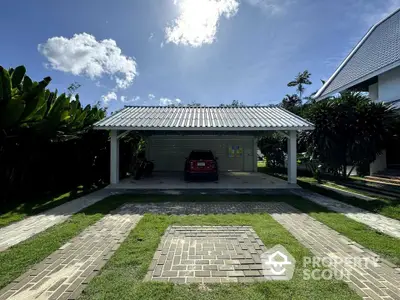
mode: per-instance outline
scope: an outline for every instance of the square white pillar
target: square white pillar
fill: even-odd
[[[257,148],[258,150],[257,144],[258,138],[255,137],[254,139],[253,146],[253,156],[254,154],[253,161],[253,172],[257,172],[258,170],[258,157]]]
[[[118,134],[117,130],[111,130],[110,147],[110,182],[111,184],[115,184],[119,183],[119,143]]]
[[[288,146],[288,182],[292,184],[296,184],[297,182],[297,132],[295,131],[289,131]]]
[[[291,174],[290,162],[291,158],[290,147],[290,137],[287,137],[287,162],[286,160],[287,174],[288,182],[290,182]]]

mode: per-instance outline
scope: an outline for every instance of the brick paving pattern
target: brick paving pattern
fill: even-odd
[[[94,224],[50,256],[0,291],[0,299],[75,299],[112,255],[139,220],[144,213],[188,214],[260,213],[269,213],[306,247],[310,249],[317,257],[357,258],[361,257],[375,259],[377,255],[345,237],[309,216],[284,203],[262,202],[201,202],[165,202],[163,203],[128,204]],[[171,226],[162,246],[158,249],[146,279],[159,280],[166,278],[173,282],[192,281],[211,282],[215,278],[220,278],[218,282],[229,281],[253,281],[259,279],[260,264],[257,259],[263,249],[251,227],[233,227],[227,230],[229,236],[224,236],[224,230],[216,230],[214,238],[208,232],[192,226],[195,230],[179,230]],[[380,259],[376,266],[370,264],[366,266],[350,265],[343,266],[344,269],[351,272],[344,280],[365,299],[400,299],[400,269],[386,261]],[[172,239],[177,237],[183,241],[180,265],[173,262],[177,255],[178,242]],[[171,236],[168,251],[162,247],[168,240]],[[182,258],[187,246],[187,262]],[[207,251],[207,254],[196,253],[199,244],[199,251]],[[176,251],[171,254],[169,250],[174,247]],[[190,272],[194,272],[194,277],[186,275]],[[167,264],[172,259],[171,266]],[[192,242],[196,245],[190,247]]]
[[[195,215],[206,214],[224,214],[247,213],[265,213],[277,205],[275,202],[259,202],[255,201],[249,202],[209,202],[171,202],[149,203],[144,203],[126,204],[126,207],[129,207],[132,212],[138,214],[143,214],[147,213],[160,214],[186,215],[197,214]]]
[[[249,226],[170,226],[166,231],[154,256],[145,280],[162,281],[167,281],[175,283],[214,283],[237,282],[253,282],[267,279],[263,277],[263,271],[260,256],[266,249],[264,245],[253,229]]]
[[[105,189],[103,189],[63,204],[59,206],[34,216],[29,217],[21,221],[12,224],[3,228],[0,228],[0,252],[5,250],[12,246],[17,244],[57,224],[59,224],[67,220],[73,214],[115,193]]]
[[[140,219],[140,215],[133,214],[123,206],[121,209],[108,215],[93,225],[89,227],[76,237],[71,240],[40,263],[34,266],[27,272],[0,291],[0,299],[20,300],[24,299],[76,299],[91,280],[107,262]]]
[[[298,195],[309,200],[314,202],[331,210],[342,214],[356,221],[364,224],[376,230],[388,235],[396,238],[400,238],[400,221],[383,216],[383,215],[372,213],[363,209],[347,204],[343,202],[326,197],[319,194],[303,190],[292,191],[293,194]]]
[[[345,276],[344,281],[360,295],[364,299],[400,299],[400,269],[386,260],[380,259],[378,255],[347,238],[306,214],[300,212],[294,208],[284,203],[281,203],[273,209],[269,211],[273,218],[286,228],[287,230],[316,256],[320,258],[327,257],[334,259],[347,259],[354,262],[365,260],[377,262],[376,264],[371,263],[365,264],[356,264],[352,263],[343,265],[333,265],[337,272],[344,271]]]

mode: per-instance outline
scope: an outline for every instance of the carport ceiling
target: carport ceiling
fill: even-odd
[[[98,122],[94,126],[95,129],[104,130],[110,129],[115,130],[159,131],[194,131],[198,132],[217,131],[255,131],[278,130],[310,130],[314,129],[313,124],[280,107],[273,106],[265,107],[258,106],[236,107],[162,107],[128,106],[120,111]]]

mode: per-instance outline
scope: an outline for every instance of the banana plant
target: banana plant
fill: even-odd
[[[45,89],[52,79],[48,77],[39,82],[34,82],[27,76],[25,76],[26,70],[24,66],[20,66],[14,69],[7,70],[0,65],[0,129],[6,129],[16,125],[21,125],[25,122],[33,120],[39,120],[41,117],[36,115],[43,105]]]

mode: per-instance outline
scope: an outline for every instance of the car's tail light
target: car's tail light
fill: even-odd
[[[211,169],[216,169],[216,164],[213,162],[212,161],[210,165]]]
[[[194,168],[194,161],[190,161],[190,169],[193,170]]]

